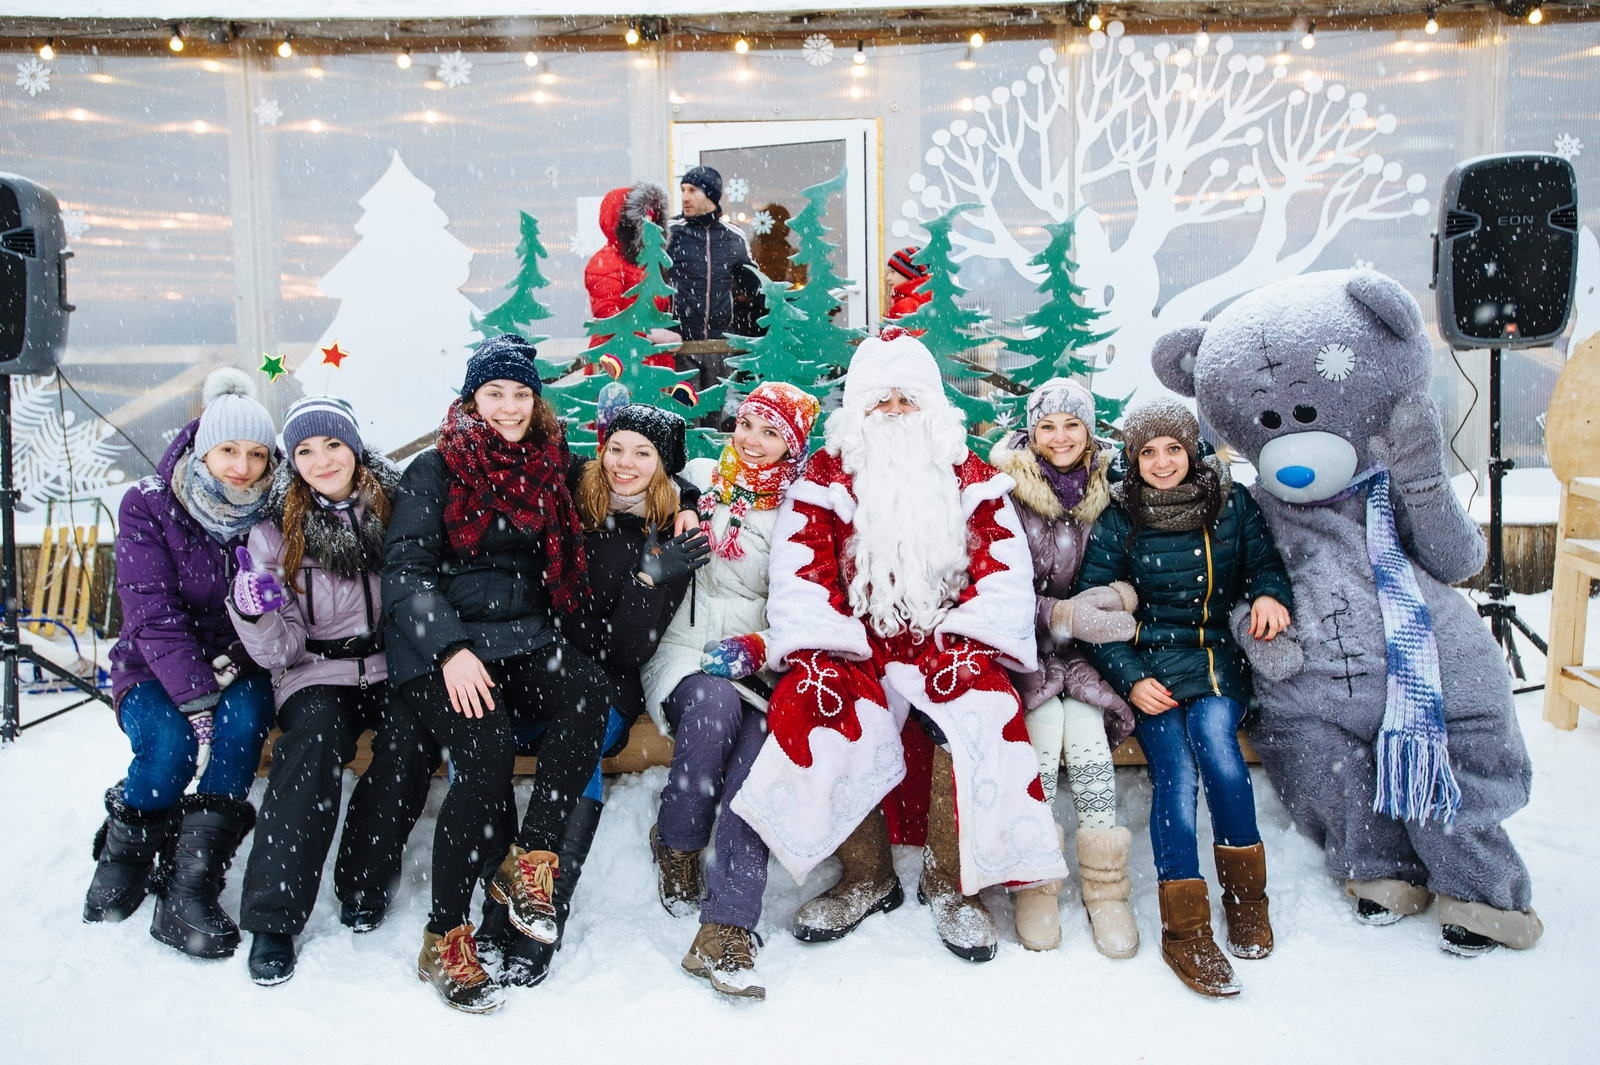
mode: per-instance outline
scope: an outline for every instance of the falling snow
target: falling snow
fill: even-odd
[[[815,67],[820,67],[831,63],[834,57],[835,45],[828,36],[818,33],[807,37],[803,43],[803,56],[806,62]]]
[[[255,106],[254,112],[257,119],[261,125],[270,127],[277,125],[284,113],[277,99],[273,97],[264,99]]]
[[[32,98],[51,89],[50,77],[53,70],[37,59],[29,59],[17,64],[16,85]]]
[[[442,57],[436,72],[438,79],[448,86],[454,88],[464,86],[470,82],[473,65],[460,50]]]
[[[725,186],[725,195],[728,201],[734,203],[744,202],[749,194],[749,185],[746,179],[737,176],[729,179]]]

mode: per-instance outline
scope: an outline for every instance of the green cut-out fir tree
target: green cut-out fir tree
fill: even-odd
[[[541,303],[533,293],[551,284],[541,271],[539,260],[549,256],[539,237],[539,225],[536,219],[526,212],[519,212],[521,239],[516,249],[520,264],[519,272],[509,285],[510,295],[488,314],[474,318],[473,328],[486,338],[502,334],[517,334],[532,343],[538,343],[548,338],[534,333],[533,324],[551,317],[552,312]]]
[[[794,332],[797,376],[779,378],[811,390],[822,378],[836,378],[848,364],[864,332],[840,324],[842,303],[834,293],[846,284],[834,269],[833,258],[838,246],[827,239],[831,232],[823,221],[830,198],[844,187],[848,171],[842,170],[834,178],[802,190],[806,204],[789,223],[789,228],[798,236],[798,246],[791,260],[805,267],[807,282],[789,295],[795,307],[804,317]],[[800,380],[802,376],[809,378],[814,367],[820,367],[818,379]]]

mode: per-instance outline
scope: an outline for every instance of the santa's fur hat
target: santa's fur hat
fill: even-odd
[[[891,389],[897,389],[925,411],[948,405],[939,368],[932,354],[918,338],[903,329],[891,327],[878,337],[869,337],[859,345],[850,363],[844,382],[843,406],[854,411],[869,409],[884,398]]]

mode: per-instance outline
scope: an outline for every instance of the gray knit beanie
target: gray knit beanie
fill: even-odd
[[[1142,402],[1129,408],[1125,414],[1122,429],[1124,450],[1131,464],[1142,447],[1151,440],[1165,436],[1174,438],[1184,446],[1192,462],[1198,461],[1200,432],[1198,422],[1193,412],[1179,400],[1168,396]]]
[[[215,446],[226,441],[239,440],[261,444],[271,450],[275,447],[276,433],[270,413],[256,400],[254,384],[245,372],[235,367],[223,367],[213,371],[207,378],[202,392],[204,407],[194,439],[194,453],[202,458]]]
[[[1031,437],[1039,421],[1052,414],[1064,413],[1075,417],[1093,432],[1096,423],[1094,396],[1081,384],[1066,378],[1053,378],[1036,388],[1026,401],[1027,431]]]
[[[330,396],[309,396],[297,401],[285,412],[283,435],[285,452],[292,456],[297,446],[308,437],[323,436],[339,439],[359,457],[365,452],[352,406],[346,400]]]

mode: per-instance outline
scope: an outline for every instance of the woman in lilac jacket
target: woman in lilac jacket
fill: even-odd
[[[271,681],[238,642],[224,607],[234,567],[233,554],[261,513],[272,469],[275,435],[271,417],[255,399],[248,376],[226,367],[207,378],[203,415],[180,431],[156,470],[123,496],[116,546],[116,586],[124,617],[120,638],[111,653],[114,706],[134,752],[125,780],[106,792],[108,817],[96,842],[97,868],[85,902],[84,921],[119,921],[133,914],[151,888],[159,894],[150,934],[196,957],[229,957],[239,942],[238,930],[218,901],[224,871],[255,817],[246,797],[271,719]],[[170,861],[152,878],[156,856],[170,836]],[[195,793],[182,794],[199,771]]]
[[[374,749],[402,735],[416,743],[420,726],[389,699],[381,617],[381,575],[384,537],[400,472],[380,453],[365,450],[353,410],[341,399],[318,395],[297,401],[285,414],[283,437],[286,455],[269,490],[265,513],[238,554],[240,567],[227,608],[250,657],[272,672],[281,735],[276,743],[255,842],[246,867],[239,924],[253,934],[248,968],[253,981],[266,987],[291,978],[295,963],[295,940],[309,920],[337,823],[343,766],[354,756],[357,737],[369,726],[378,730]],[[377,778],[364,777],[351,801],[348,827]],[[426,794],[426,778],[413,795],[418,812]]]

